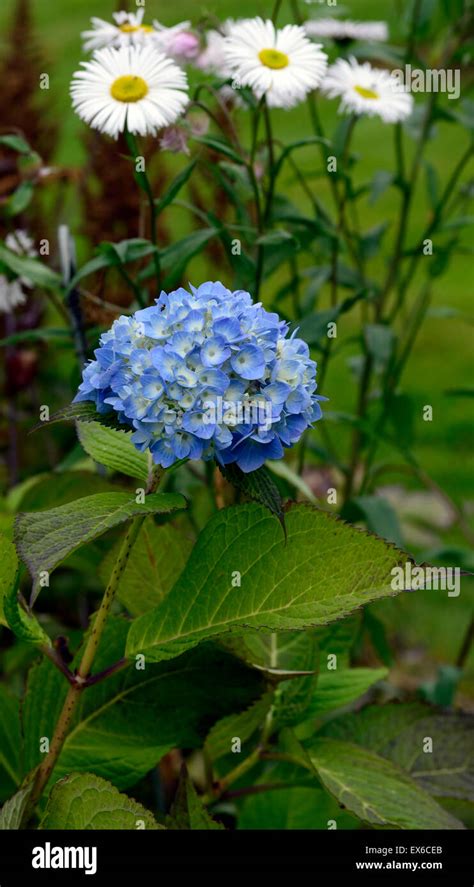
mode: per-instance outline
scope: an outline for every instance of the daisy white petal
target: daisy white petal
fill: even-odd
[[[78,115],[92,127],[115,138],[127,127],[130,132],[142,135],[155,135],[158,130],[176,121],[182,114],[188,102],[186,74],[168,57],[157,51],[155,45],[147,45],[116,48],[106,48],[96,51],[91,61],[82,63],[84,69],[75,73],[70,88],[73,107]]]
[[[263,21],[260,17],[239,22],[232,26],[225,41],[225,60],[231,69],[234,77],[244,86],[250,87],[258,99],[265,96],[269,107],[290,108],[301,102],[308,93],[318,87],[325,73],[327,64],[327,56],[320,50],[320,46],[309,41],[302,27],[295,25],[288,25],[278,31],[270,20]]]
[[[413,109],[413,99],[403,86],[387,71],[374,68],[367,62],[360,63],[353,56],[349,60],[339,59],[329,68],[321,89],[330,98],[341,97],[340,111],[358,115],[379,116],[385,123],[393,123],[401,121],[409,117]]]

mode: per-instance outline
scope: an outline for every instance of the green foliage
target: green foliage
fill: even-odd
[[[0,624],[8,625],[4,610],[5,606],[5,601],[10,595],[15,586],[16,578],[18,570],[18,560],[15,547],[9,540],[0,535]]]
[[[202,803],[188,775],[185,767],[183,767],[178,787],[170,813],[166,820],[167,827],[171,829],[186,830],[219,830],[224,828],[211,817]]]
[[[175,747],[199,748],[214,722],[231,713],[247,707],[262,694],[262,679],[259,672],[251,669],[217,648],[205,645],[199,649],[166,663],[155,665],[138,661],[104,681],[91,686],[82,696],[55,772],[56,777],[65,775],[72,771],[91,771],[111,781],[121,789],[133,785],[158,763],[165,754]],[[45,659],[31,669],[23,711],[26,769],[31,769],[41,762],[40,737],[51,736],[67,690],[63,676]],[[126,620],[112,619],[109,623],[96,659],[97,673],[123,657],[127,625]],[[219,677],[220,693],[216,696],[216,673]]]
[[[102,425],[96,422],[78,422],[77,432],[79,440],[86,453],[99,463],[115,471],[137,479],[145,483],[148,481],[151,461],[147,454],[139,452],[130,441],[130,433],[124,431],[120,432]]]
[[[24,812],[29,800],[32,788],[32,783],[18,790],[9,800],[7,800],[0,811],[0,830],[16,830],[20,828],[22,821]]]
[[[355,745],[337,740],[319,739],[309,749],[309,755],[318,775],[329,792],[342,804],[364,822],[380,827],[406,828],[459,829],[465,826],[446,812],[404,772],[379,756]]]
[[[167,514],[184,508],[186,504],[184,498],[176,494],[153,494],[137,502],[130,493],[98,493],[45,512],[20,513],[15,520],[15,540],[19,553],[27,565],[33,578],[35,591],[39,589],[40,575],[42,571],[51,571],[63,560],[83,544],[96,538],[111,528],[140,515],[155,514]]]
[[[21,738],[19,708],[18,700],[11,695],[4,687],[0,685],[0,707],[1,711],[0,726],[0,802],[4,801],[11,796],[19,784],[21,771],[20,760]]]
[[[118,829],[122,830],[149,829],[157,829],[161,828],[148,810],[126,795],[121,793],[109,782],[91,773],[72,773],[56,783],[51,792],[40,827],[41,829],[82,830]]]
[[[178,579],[185,566],[193,544],[192,530],[183,518],[175,522],[157,525],[152,516],[145,520],[133,546],[126,566],[120,578],[117,590],[118,598],[132,616],[139,616],[154,608],[167,594]],[[119,540],[109,551],[100,569],[101,578],[106,585],[116,560],[121,544]]]
[[[390,570],[405,559],[403,555],[382,542],[308,507],[294,507],[286,516],[288,540],[285,544],[274,518],[261,507],[250,505],[223,511],[214,517],[200,536],[181,579],[159,607],[135,621],[131,627],[127,647],[129,657],[142,652],[153,661],[170,658],[204,640],[245,626],[272,630],[299,629],[324,624],[344,616],[365,603],[393,593],[390,586]],[[241,576],[241,584],[232,584],[236,569]],[[209,612],[208,602],[212,599],[214,608]]]

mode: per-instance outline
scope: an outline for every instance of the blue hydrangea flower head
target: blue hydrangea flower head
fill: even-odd
[[[93,401],[99,414],[115,411],[124,427],[133,431],[132,440],[138,450],[150,449],[154,462],[166,468],[181,459],[216,459],[220,464],[236,463],[246,473],[257,469],[268,459],[279,459],[321,415],[320,396],[316,394],[316,363],[310,358],[307,344],[289,331],[288,324],[253,301],[249,293],[242,291],[231,292],[219,282],[207,282],[189,292],[182,288],[170,293],[162,292],[154,305],[116,320],[109,331],[102,335],[94,359],[85,367],[81,384],[75,401]]]

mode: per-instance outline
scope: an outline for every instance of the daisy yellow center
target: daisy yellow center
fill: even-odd
[[[120,26],[120,30],[124,33],[134,33],[140,31],[149,33],[155,29],[149,25],[134,25],[126,23]]]
[[[357,85],[354,88],[357,93],[362,97],[366,99],[370,99],[372,100],[381,98],[376,91]]]
[[[138,102],[146,96],[149,90],[145,80],[139,76],[131,75],[123,75],[116,79],[112,84],[110,91],[112,97],[118,101],[128,103]]]
[[[283,69],[289,65],[289,57],[284,53],[276,49],[270,48],[265,48],[259,52],[258,56],[263,65],[273,70]]]

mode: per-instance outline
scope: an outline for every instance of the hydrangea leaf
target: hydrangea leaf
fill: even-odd
[[[186,507],[185,498],[178,494],[164,494],[156,493],[146,496],[143,502],[138,502],[128,492],[101,493],[79,499],[65,505],[45,511],[26,513],[20,513],[15,520],[15,539],[18,552],[28,567],[34,582],[34,589],[38,589],[41,571],[50,572],[63,560],[82,545],[98,537],[111,528],[140,515],[172,513]]]
[[[97,462],[115,471],[137,479],[145,483],[148,479],[151,462],[147,453],[143,453],[136,449],[130,439],[130,433],[109,428],[97,422],[79,422],[77,424],[77,431],[79,440],[86,453]]]
[[[20,782],[20,755],[21,741],[19,707],[18,700],[9,694],[4,687],[0,684],[0,708],[1,712],[0,725],[0,801],[5,801],[17,787]]]
[[[166,824],[169,829],[190,830],[222,830],[223,826],[212,818],[204,806],[195,789],[193,784],[188,775],[185,767],[183,765],[177,792],[169,815],[166,819]]]
[[[385,757],[384,749],[387,745],[412,724],[419,720],[427,718],[432,710],[427,705],[417,702],[412,703],[390,703],[383,705],[369,705],[359,711],[342,715],[332,720],[321,729],[320,735],[336,739],[346,740],[369,749]]]
[[[224,466],[218,466],[224,478],[247,497],[263,505],[279,518],[285,532],[285,527],[282,497],[268,470],[265,466],[246,474],[234,462]]]
[[[117,591],[117,597],[133,617],[138,616],[152,609],[162,600],[172,587],[184,568],[193,546],[193,534],[192,530],[184,515],[172,522],[157,526],[152,517],[146,518],[131,551],[125,568],[119,580]],[[108,552],[101,566],[100,575],[106,585],[117,558],[120,541]]]
[[[372,686],[386,677],[389,669],[383,668],[376,669],[366,668],[354,668],[352,669],[337,669],[333,671],[325,671],[320,674],[316,690],[305,714],[306,718],[319,717],[326,713],[349,704],[359,698]]]
[[[19,601],[17,589],[13,588],[8,596],[4,601],[4,608],[7,621],[9,627],[20,640],[37,647],[52,647],[52,641],[43,629],[34,615],[23,608]]]
[[[5,615],[4,608],[4,604],[5,600],[11,592],[15,585],[18,568],[18,561],[15,547],[12,542],[3,536],[0,536],[0,623],[8,627],[8,622]]]
[[[245,628],[258,628],[272,631],[301,629],[329,623],[374,600],[393,594],[391,569],[406,561],[406,555],[384,542],[308,506],[295,506],[286,516],[288,539],[285,545],[277,520],[262,507],[250,504],[220,511],[208,524],[200,536],[182,576],[163,602],[152,611],[136,620],[131,627],[127,647],[128,656],[145,652],[149,660],[158,661],[175,656],[205,639]]]
[[[33,781],[24,787],[20,789],[8,800],[5,803],[0,811],[0,830],[18,830],[21,826],[23,815],[25,811],[31,791],[33,787]]]
[[[82,696],[55,771],[56,779],[73,771],[91,771],[111,781],[120,789],[133,785],[155,766],[162,756],[175,747],[196,748],[201,746],[206,735],[217,720],[246,708],[262,695],[264,684],[260,674],[213,645],[204,645],[174,660],[156,665],[138,662],[103,681],[89,687]],[[30,670],[22,715],[25,739],[25,767],[32,770],[41,760],[40,737],[52,735],[68,687],[64,678],[49,660],[45,659]],[[128,623],[125,619],[112,618],[107,625],[94,665],[94,671],[99,672],[123,656]],[[217,676],[219,680],[219,692],[215,692]]]
[[[250,796],[241,803],[238,819],[238,829],[253,829],[257,830],[268,829],[286,830],[291,829],[327,830],[330,819],[336,821],[339,829],[357,828],[359,822],[340,809],[335,800],[327,793],[320,788],[308,786],[285,786],[287,779],[286,773],[281,786],[277,791],[260,792]]]
[[[380,753],[406,769],[421,787],[438,797],[449,797],[474,801],[474,716],[466,714],[455,713],[442,715],[433,715],[414,722],[385,745]],[[427,738],[432,738],[433,751],[425,754],[424,747]]]
[[[463,829],[464,825],[438,805],[410,776],[390,762],[369,751],[350,743],[328,739],[318,739],[308,750],[312,763],[324,785],[337,801],[363,821],[377,827],[388,827],[406,829]]]
[[[164,827],[157,823],[150,811],[125,794],[120,793],[115,786],[92,773],[72,773],[56,783],[51,792],[40,827],[42,829],[53,829],[70,830],[74,829],[87,830],[117,829],[121,830],[150,829],[156,830]]]
[[[229,754],[232,750],[232,737],[238,737],[243,745],[250,738],[264,721],[265,717],[271,706],[274,694],[269,690],[246,710],[240,713],[230,715],[217,722],[212,728],[206,739],[205,748],[212,761]]]
[[[38,423],[33,427],[32,432],[59,423],[66,421],[97,422],[106,427],[110,427],[119,430],[123,430],[123,426],[119,421],[116,413],[112,409],[105,413],[98,413],[95,403],[91,401],[83,401],[72,403],[62,408],[51,415],[47,421],[42,421]]]

